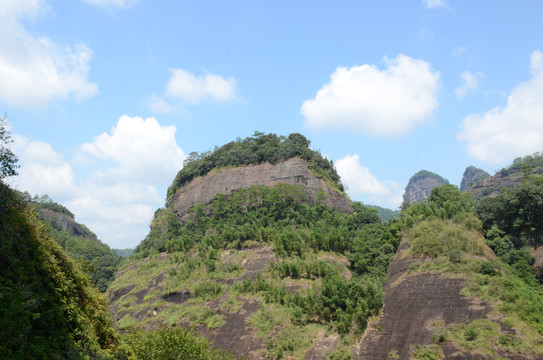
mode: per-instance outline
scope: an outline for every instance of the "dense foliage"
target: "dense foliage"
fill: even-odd
[[[483,223],[483,228],[488,244],[501,259],[515,269],[521,277],[530,282],[534,280],[532,265],[534,261],[529,249],[543,246],[543,176],[529,175],[517,187],[504,189],[498,197],[488,197],[483,199],[478,203],[477,212]]]
[[[529,171],[534,168],[543,167],[543,154],[538,152],[533,154],[522,157],[516,158],[510,166],[506,168],[502,168],[499,174],[506,175],[514,171]]]
[[[167,193],[168,199],[183,185],[198,176],[204,175],[215,169],[227,167],[245,166],[251,164],[260,164],[265,162],[276,163],[284,161],[294,157],[299,157],[308,161],[310,170],[317,176],[329,181],[332,185],[341,191],[345,191],[331,160],[322,157],[320,153],[309,149],[310,141],[300,134],[296,133],[291,134],[287,137],[255,132],[254,136],[234,141],[210,151],[199,154],[193,151],[185,161],[183,168],[179,171]]]
[[[484,225],[486,231],[490,230],[494,225],[510,237],[510,239],[516,248],[527,246],[537,247],[543,244],[543,177],[539,176],[530,176],[515,188],[505,188],[498,197],[490,197],[482,199],[478,204],[477,211]]]
[[[138,360],[184,360],[188,359],[195,360],[220,360],[235,359],[229,354],[220,350],[212,350],[208,340],[201,336],[197,335],[191,330],[182,327],[172,328],[163,327],[152,331],[148,331],[140,329],[133,329],[125,333],[123,338],[126,343],[133,351]]]
[[[47,228],[19,198],[17,194],[0,182],[0,271],[3,275],[0,279],[0,318],[2,322],[0,329],[0,352],[4,358],[17,359],[31,359],[105,358],[113,356],[112,350],[118,342],[105,307],[105,302],[91,284],[90,280],[79,267],[52,239]]]

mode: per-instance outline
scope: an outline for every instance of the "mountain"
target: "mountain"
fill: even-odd
[[[32,197],[27,193],[20,193],[19,197],[35,210],[38,217],[50,226],[50,234],[60,246],[68,252],[72,258],[82,261],[86,264],[85,269],[91,274],[92,280],[95,285],[101,292],[105,292],[108,286],[114,278],[118,265],[121,259],[110,247],[99,240],[95,234],[84,225],[76,222],[74,218],[74,214],[62,205],[55,202],[46,195],[40,197],[36,196]]]
[[[226,145],[204,156],[194,154],[189,166],[180,171],[171,187],[165,209],[157,210],[149,234],[122,268],[108,290],[112,314],[117,327],[125,332],[137,325],[150,329],[165,325],[194,327],[217,347],[227,349],[238,357],[259,358],[301,358],[316,359],[349,354],[354,340],[365,328],[368,318],[377,315],[382,304],[382,291],[388,264],[394,254],[397,242],[396,230],[381,222],[376,211],[350,200],[342,193],[339,178],[330,163],[308,147],[310,142],[298,136],[279,137],[261,134]],[[186,175],[226,152],[225,147],[238,157],[237,164],[223,165],[231,160],[224,158],[218,168],[206,168],[192,177]],[[238,160],[259,152],[273,156],[269,161],[256,155],[253,163]],[[251,151],[243,150],[256,144],[261,144]],[[276,158],[277,153],[286,154],[284,158]]]
[[[503,189],[513,188],[519,185],[525,179],[531,175],[539,175],[543,174],[543,155],[535,154],[521,158],[517,158],[509,167],[502,169],[492,176],[485,176],[477,180],[470,182],[471,185],[463,190],[472,194],[478,200],[487,197],[494,197],[499,195]]]
[[[481,169],[476,168],[472,166],[468,166],[463,175],[460,186],[460,191],[464,192],[468,189],[474,184],[482,180],[490,177],[490,175],[485,171]]]
[[[403,196],[403,200],[404,204],[412,204],[427,199],[430,195],[433,189],[437,187],[449,184],[449,181],[436,174],[426,170],[421,170],[411,177],[406,188]]]
[[[400,216],[400,211],[398,210],[393,210],[375,205],[366,205],[368,208],[373,209],[377,211],[377,214],[382,221],[387,221],[396,218]]]
[[[382,222],[375,210],[344,197],[340,180],[331,163],[309,148],[309,141],[299,134],[284,137],[256,132],[253,137],[238,140],[203,154],[192,154],[169,188],[165,207],[157,210],[149,233],[119,270],[107,293],[115,326],[123,332],[192,328],[209,340],[213,347],[227,349],[237,358],[260,359],[492,359],[497,358],[534,359],[543,358],[543,289],[534,272],[530,246],[538,244],[542,228],[537,205],[543,197],[543,179],[531,176],[514,190],[478,203],[436,174],[424,170],[412,176],[405,206],[398,217]],[[506,209],[518,213],[511,223]],[[341,211],[348,204],[351,211]]]

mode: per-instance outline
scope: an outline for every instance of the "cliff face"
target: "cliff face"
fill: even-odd
[[[277,164],[268,163],[243,167],[229,168],[223,169],[194,179],[180,188],[167,203],[167,207],[172,207],[181,218],[197,203],[210,204],[218,192],[227,195],[239,189],[246,189],[254,185],[264,185],[272,187],[279,183],[303,186],[310,202],[315,202],[318,191],[324,191],[325,195],[324,204],[343,213],[352,213],[352,208],[350,202],[343,194],[327,185],[325,181],[312,174],[305,160],[296,157]]]
[[[56,224],[60,229],[69,234],[79,237],[83,237],[98,243],[97,236],[87,229],[76,222],[69,216],[63,213],[55,211],[50,209],[43,208],[39,210],[40,216],[44,219],[52,223]]]
[[[492,321],[497,328],[500,336],[516,336],[516,330],[502,321],[502,315],[496,316],[492,304],[462,294],[467,280],[465,274],[429,271],[415,272],[416,265],[428,264],[429,259],[414,258],[408,254],[410,247],[406,242],[402,242],[395,257],[388,270],[384,296],[384,304],[383,313],[377,323],[370,325],[358,346],[353,352],[354,360],[375,359],[425,359],[430,357],[417,357],[414,353],[418,347],[439,348],[442,356],[431,357],[437,359],[470,359],[477,360],[502,358],[515,359],[530,359],[535,357],[512,353],[497,348],[494,354],[483,355],[476,347],[471,350],[463,347],[452,339],[444,342],[435,341],[441,329],[457,324],[466,324],[476,321]],[[495,255],[487,247],[479,260],[493,261]]]
[[[404,203],[412,204],[426,199],[430,196],[433,189],[450,183],[447,180],[436,174],[428,171],[423,170],[416,173],[410,180],[405,190],[403,197]]]
[[[499,172],[493,176],[487,177],[473,183],[466,191],[473,194],[476,199],[480,199],[487,196],[498,196],[504,188],[512,188],[521,183],[525,176],[524,172],[521,170],[511,170]],[[539,167],[532,170],[530,174],[543,175],[543,168]]]
[[[468,166],[463,175],[462,180],[460,186],[460,191],[465,192],[469,188],[475,183],[491,176],[485,171],[481,169],[476,168],[472,166]]]

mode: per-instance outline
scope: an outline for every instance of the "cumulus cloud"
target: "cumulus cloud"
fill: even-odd
[[[403,136],[409,132],[414,126],[426,123],[432,119],[433,112],[438,106],[437,95],[440,85],[440,73],[433,70],[428,62],[400,54],[394,59],[385,58],[387,69],[379,70],[376,66],[367,64],[348,68],[339,66],[331,76],[331,81],[320,89],[313,100],[307,100],[302,104],[301,111],[306,120],[305,125],[314,129],[334,129],[358,132],[382,138],[391,138]]]
[[[479,72],[473,73],[469,71],[465,71],[460,74],[460,79],[461,77],[462,82],[461,86],[455,89],[456,96],[461,99],[465,97],[468,93],[476,90],[479,86],[481,81],[485,74]]]
[[[338,160],[335,164],[336,169],[341,178],[342,182],[347,186],[349,194],[354,197],[367,195],[373,204],[393,208],[397,208],[401,204],[403,191],[399,185],[392,181],[384,182],[379,180],[372,174],[368,168],[360,163],[360,157],[356,154],[352,155],[348,154],[343,158]]]
[[[182,69],[170,69],[172,75],[166,87],[166,94],[170,96],[176,97],[186,102],[195,104],[207,99],[222,102],[236,99],[235,90],[236,82],[234,78],[225,78],[219,75],[212,74],[208,74],[197,76],[189,72]]]
[[[197,75],[182,69],[170,69],[171,76],[166,87],[164,96],[152,95],[145,100],[150,110],[156,113],[165,114],[179,114],[183,112],[183,105],[188,104],[194,105],[205,101],[218,102],[226,102],[240,99],[236,93],[236,80],[232,77],[226,78],[220,75],[212,74]]]
[[[22,165],[18,171],[19,175],[16,180],[16,187],[34,194],[47,194],[58,199],[61,201],[73,195],[75,191],[74,182],[74,174],[72,168],[64,159],[62,155],[53,150],[50,144],[37,141],[30,141],[24,137],[14,136],[14,151],[19,157],[19,163]]]
[[[422,1],[425,7],[429,9],[440,8],[449,8],[449,7],[448,3],[444,0],[424,0]]]
[[[117,166],[109,171],[110,176],[134,179],[140,181],[164,183],[168,183],[182,166],[185,156],[182,149],[178,147],[175,138],[176,126],[161,126],[155,118],[132,117],[125,115],[118,119],[117,125],[113,127],[110,133],[104,133],[96,137],[93,142],[80,145],[80,156],[91,156],[98,159],[107,160],[112,160]]]
[[[46,36],[37,36],[29,34],[20,21],[23,16],[31,16],[42,12],[47,6],[46,1],[33,0],[24,1],[3,1],[0,7],[0,66],[0,99],[11,105],[22,106],[40,107],[45,105],[53,99],[63,99],[70,95],[74,95],[80,100],[95,96],[98,92],[97,85],[88,81],[89,63],[93,52],[84,45],[69,46],[56,44]]]
[[[496,107],[483,114],[470,114],[462,122],[458,139],[465,143],[466,149],[469,155],[481,161],[491,164],[497,164],[543,150],[543,52],[535,51],[531,56],[531,79],[519,85],[513,89],[507,100],[507,104],[503,107]]]
[[[16,19],[20,17],[33,17],[44,12],[44,11],[48,9],[48,6],[45,0],[20,0],[16,1],[10,0],[0,0],[0,17],[11,20]]]
[[[60,202],[77,215],[76,221],[83,223],[96,233],[101,240],[116,248],[135,247],[149,231],[149,224],[156,209],[164,204],[165,187],[170,184],[176,173],[181,169],[185,156],[175,139],[176,128],[172,126],[163,126],[154,118],[131,117],[126,115],[121,117],[109,133],[104,133],[96,137],[93,142],[82,144],[75,155],[69,163],[47,143],[29,140],[23,137],[15,135],[14,152],[19,155],[21,167],[14,186],[22,191],[27,191],[34,195],[48,194],[53,200]],[[79,178],[77,170],[82,165],[92,173]]]

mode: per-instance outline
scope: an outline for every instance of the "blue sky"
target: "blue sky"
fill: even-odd
[[[409,178],[422,168],[437,173],[458,185],[466,166],[473,165],[492,173],[510,163],[514,158],[543,150],[543,2],[422,0],[404,1],[192,1],[106,0],[0,0],[0,112],[7,113],[15,140],[12,150],[20,157],[20,176],[8,180],[13,187],[33,194],[48,195],[65,205],[106,243],[117,248],[133,247],[144,238],[155,210],[164,205],[166,190],[189,152],[203,152],[258,130],[283,135],[299,131],[312,141],[312,148],[333,159],[352,199],[396,209]]]

